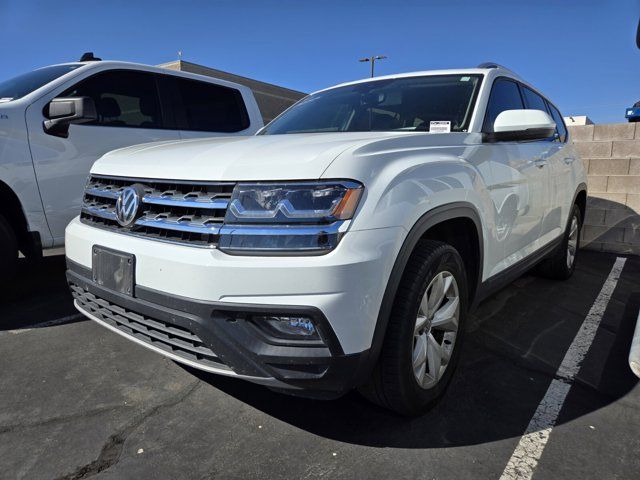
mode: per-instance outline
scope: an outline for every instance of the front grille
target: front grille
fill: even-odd
[[[215,247],[219,239],[219,232],[222,225],[235,183],[221,182],[202,183],[198,182],[180,182],[159,180],[133,179],[92,175],[89,180],[85,189],[81,214],[81,220],[85,223],[131,235],[204,247]],[[122,189],[133,184],[143,185],[144,191],[141,215],[131,227],[123,227],[116,221],[115,206]]]
[[[70,284],[72,295],[81,309],[130,336],[162,350],[205,367],[229,370],[227,366],[206,346],[196,334],[183,327],[156,319],[149,318],[116,305],[94,295],[78,285]]]

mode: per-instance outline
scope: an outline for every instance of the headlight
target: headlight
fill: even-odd
[[[300,183],[266,184],[239,184],[235,187],[225,219],[225,223],[260,223],[264,224],[321,223],[329,223],[334,221],[351,219],[357,206],[362,190],[362,185],[351,181],[347,182],[311,183],[306,182]]]
[[[219,248],[229,253],[246,254],[319,254],[328,252],[337,245],[346,228],[345,221],[353,217],[363,190],[363,185],[352,181],[328,181],[323,182],[251,183],[240,183],[234,189],[220,234]]]

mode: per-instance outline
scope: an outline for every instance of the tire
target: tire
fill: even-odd
[[[7,284],[13,277],[17,268],[18,254],[18,246],[16,237],[13,230],[3,216],[0,215],[0,284]]]
[[[463,261],[456,249],[441,241],[424,240],[418,243],[408,262],[396,294],[379,359],[370,383],[360,389],[361,393],[372,402],[403,415],[412,416],[424,413],[434,405],[447,388],[459,359],[467,308],[467,282]],[[421,367],[415,367],[414,359],[420,359],[423,345],[426,349],[424,367],[424,375],[420,377]],[[456,322],[441,323],[443,319],[452,311],[458,316]],[[438,306],[438,285],[449,285]],[[437,364],[438,350],[442,364],[437,378],[433,373]],[[434,318],[440,317],[439,328],[432,324],[433,312],[439,312]],[[430,307],[423,308],[423,297],[436,303]],[[457,322],[457,332],[453,333],[444,329],[452,330]],[[440,343],[440,350],[434,346],[434,342]],[[422,315],[426,309],[431,311],[428,315]]]
[[[552,279],[563,280],[570,278],[575,269],[577,255],[580,243],[580,236],[582,225],[582,216],[579,206],[574,204],[572,211],[569,217],[561,245],[558,248],[551,256],[540,263],[537,268],[537,272],[541,276]]]

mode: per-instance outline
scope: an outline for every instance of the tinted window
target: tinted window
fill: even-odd
[[[549,110],[550,108],[551,115],[556,124],[557,133],[560,141],[565,142],[567,138],[567,130],[563,120],[562,116],[558,110],[552,105],[548,104]]]
[[[100,73],[82,81],[61,95],[66,97],[87,96],[94,100],[98,117],[96,121],[87,124],[106,126],[149,128],[162,128],[161,112],[155,77],[153,74],[131,71],[109,71]]]
[[[504,79],[497,79],[493,85],[486,113],[484,127],[484,132],[493,132],[494,123],[498,115],[504,111],[524,108],[518,85],[512,81]]]
[[[546,103],[542,97],[525,86],[521,86],[522,91],[527,109],[541,110],[542,111],[547,112]]]
[[[77,64],[75,65],[59,65],[42,68],[13,78],[0,83],[0,100],[7,101],[18,99],[26,95],[61,76],[74,70],[82,66]]]
[[[248,128],[250,124],[247,111],[241,93],[235,89],[218,85],[185,79],[177,79],[179,93],[183,104],[176,103],[173,107],[182,109],[184,114],[184,129],[198,131],[221,132],[237,132]],[[178,113],[179,118],[183,117]]]

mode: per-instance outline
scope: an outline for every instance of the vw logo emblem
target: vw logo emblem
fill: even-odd
[[[138,216],[141,202],[144,191],[141,185],[133,185],[124,188],[117,200],[115,208],[116,219],[119,224],[124,227],[129,227],[134,223]]]

